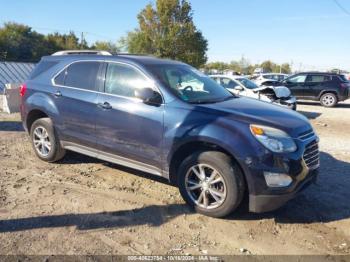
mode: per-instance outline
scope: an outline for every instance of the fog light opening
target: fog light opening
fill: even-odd
[[[278,187],[285,187],[289,186],[292,182],[292,178],[289,175],[281,173],[278,173],[264,172],[264,175],[267,186],[275,188]]]

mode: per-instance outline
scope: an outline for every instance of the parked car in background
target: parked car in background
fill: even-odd
[[[249,196],[249,210],[255,212],[275,210],[317,179],[319,164],[318,138],[307,118],[295,112],[253,99],[236,96],[196,69],[182,62],[135,55],[110,55],[98,52],[85,54],[80,51],[76,55],[71,51],[42,58],[27,82],[21,86],[21,115],[24,127],[29,133],[33,149],[39,159],[52,163],[64,157],[66,149],[167,178],[178,187],[185,201],[199,212],[213,217],[223,217],[234,211],[241,203],[244,196]]]
[[[343,75],[334,73],[312,72],[304,72],[289,77],[281,82],[284,86],[288,87],[296,98],[300,100],[307,100],[320,101],[321,105],[328,107],[332,107],[336,106],[338,102],[343,101],[349,98],[350,94],[350,83],[348,79]]]
[[[285,87],[280,85],[280,82],[277,82],[279,86],[267,86],[259,87],[257,84],[245,77],[239,76],[215,75],[211,75],[209,76],[219,84],[224,87],[232,93],[238,95],[254,98],[263,101],[287,107],[291,109],[296,110],[297,106],[296,98],[292,96],[290,90]]]
[[[268,85],[274,85],[274,84],[282,81],[288,77],[288,75],[287,74],[271,73],[263,73],[265,74],[260,74],[252,77],[252,81],[253,79],[259,86]]]

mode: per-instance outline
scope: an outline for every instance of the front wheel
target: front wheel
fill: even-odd
[[[243,198],[245,187],[244,179],[241,170],[235,161],[230,157],[222,152],[212,151],[201,151],[191,155],[184,160],[180,166],[178,174],[178,184],[180,192],[185,201],[198,212],[208,216],[217,217],[223,217],[233,212],[239,205]]]
[[[333,107],[337,105],[338,101],[337,96],[335,94],[331,93],[326,93],[322,95],[320,99],[321,105],[327,107]]]

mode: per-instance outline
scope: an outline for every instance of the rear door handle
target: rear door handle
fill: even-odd
[[[107,102],[103,102],[105,103],[99,103],[98,105],[99,107],[107,110],[112,109],[112,106]]]
[[[54,94],[55,97],[61,97],[62,95],[63,94],[59,91],[56,91]]]

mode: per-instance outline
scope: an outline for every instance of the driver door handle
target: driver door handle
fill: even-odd
[[[103,102],[105,103],[99,103],[98,106],[103,109],[108,110],[112,109],[112,106],[107,102]]]
[[[55,97],[61,97],[62,95],[63,94],[59,91],[56,91],[54,94]]]

